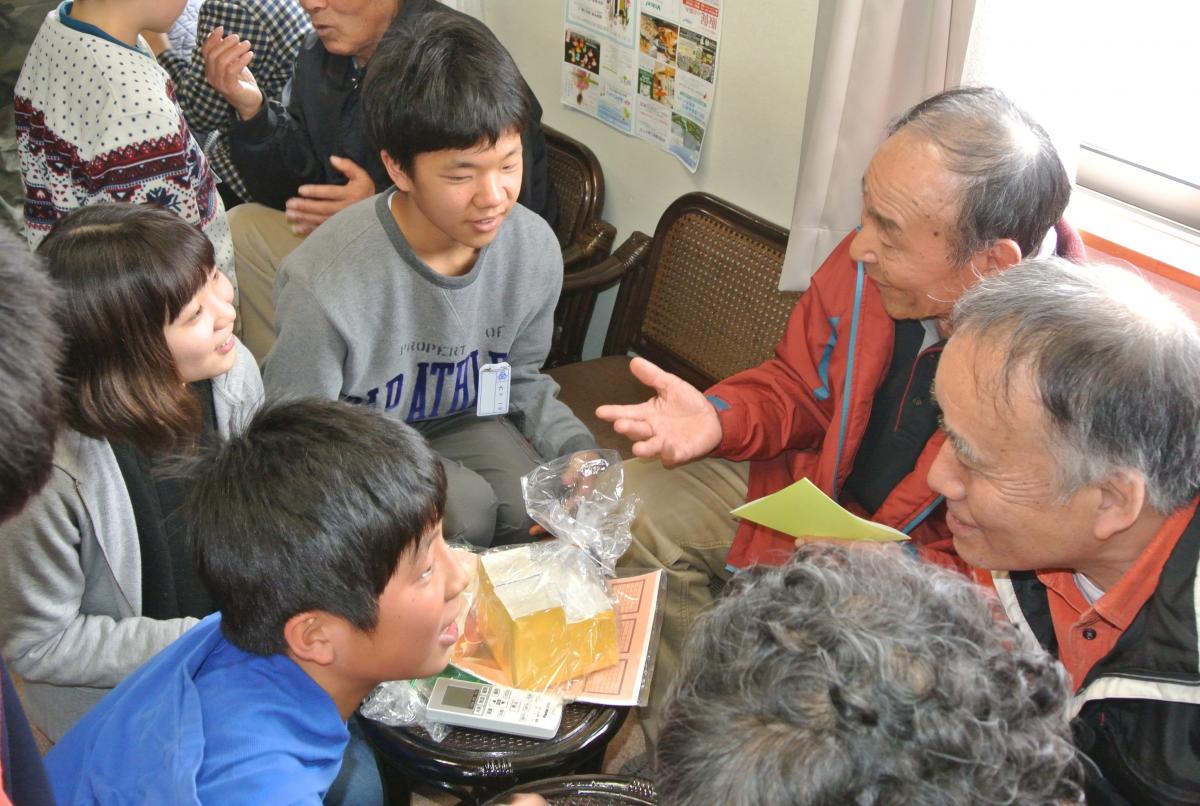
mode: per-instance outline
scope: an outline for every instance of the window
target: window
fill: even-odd
[[[1191,0],[1099,0],[1083,5],[1079,29],[1063,35],[1079,38],[1084,89],[1081,107],[1078,185],[1186,227],[1200,234],[1200,76],[1200,4]]]

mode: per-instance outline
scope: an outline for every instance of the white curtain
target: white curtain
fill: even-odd
[[[1072,69],[1075,0],[882,0],[821,0],[791,232],[780,287],[785,290],[804,290],[820,262],[858,222],[861,204],[861,176],[873,153],[884,138],[888,123],[911,105],[946,88],[969,84],[989,84],[999,87],[1032,113],[1054,136],[1070,171],[1075,163],[1071,129]]]
[[[464,12],[478,19],[482,19],[483,15],[483,0],[441,0],[444,4],[456,9]]]

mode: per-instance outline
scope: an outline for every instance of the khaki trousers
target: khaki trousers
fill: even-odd
[[[279,265],[287,255],[303,242],[304,238],[292,232],[283,212],[255,203],[237,205],[226,212],[231,233],[240,292],[239,315],[241,326],[241,339],[260,364],[272,347],[275,338],[273,296],[274,283]]]
[[[529,542],[533,539],[528,530],[534,523],[526,512],[520,479],[544,461],[507,416],[479,418],[472,412],[412,424],[438,454],[446,471],[447,491],[443,530],[446,539],[466,542],[478,547],[498,546]]]
[[[663,569],[667,581],[661,605],[663,617],[654,672],[647,706],[639,711],[639,720],[646,736],[648,757],[652,760],[669,689],[679,666],[682,647],[695,618],[713,603],[712,587],[728,580],[731,575],[724,564],[739,522],[728,511],[745,502],[749,464],[709,458],[668,471],[657,461],[629,460],[624,463],[626,490],[641,496],[641,507],[633,528],[633,544],[617,565],[633,569]]]

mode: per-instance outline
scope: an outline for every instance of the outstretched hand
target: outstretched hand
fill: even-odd
[[[242,120],[247,120],[257,114],[264,102],[263,94],[249,68],[254,56],[250,42],[234,35],[224,36],[224,27],[218,26],[209,33],[201,47],[201,52],[204,60],[206,81],[224,98],[229,102]]]
[[[349,158],[338,156],[330,156],[332,166],[347,177],[347,184],[302,184],[297,191],[298,195],[288,200],[286,204],[285,215],[294,232],[301,235],[307,235],[331,216],[353,203],[373,195],[376,190],[374,182],[366,170]]]
[[[664,466],[673,467],[706,456],[721,443],[722,429],[716,410],[698,389],[676,376],[663,370],[645,359],[639,357],[632,360],[630,370],[639,381],[655,390],[655,396],[644,403],[633,405],[602,405],[596,411],[597,417],[613,423],[614,430],[633,440],[632,453],[641,458],[660,458]]]

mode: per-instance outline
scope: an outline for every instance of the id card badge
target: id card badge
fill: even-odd
[[[509,410],[509,398],[511,374],[511,366],[506,362],[485,364],[480,367],[477,403],[477,416],[489,416],[506,414]]]

